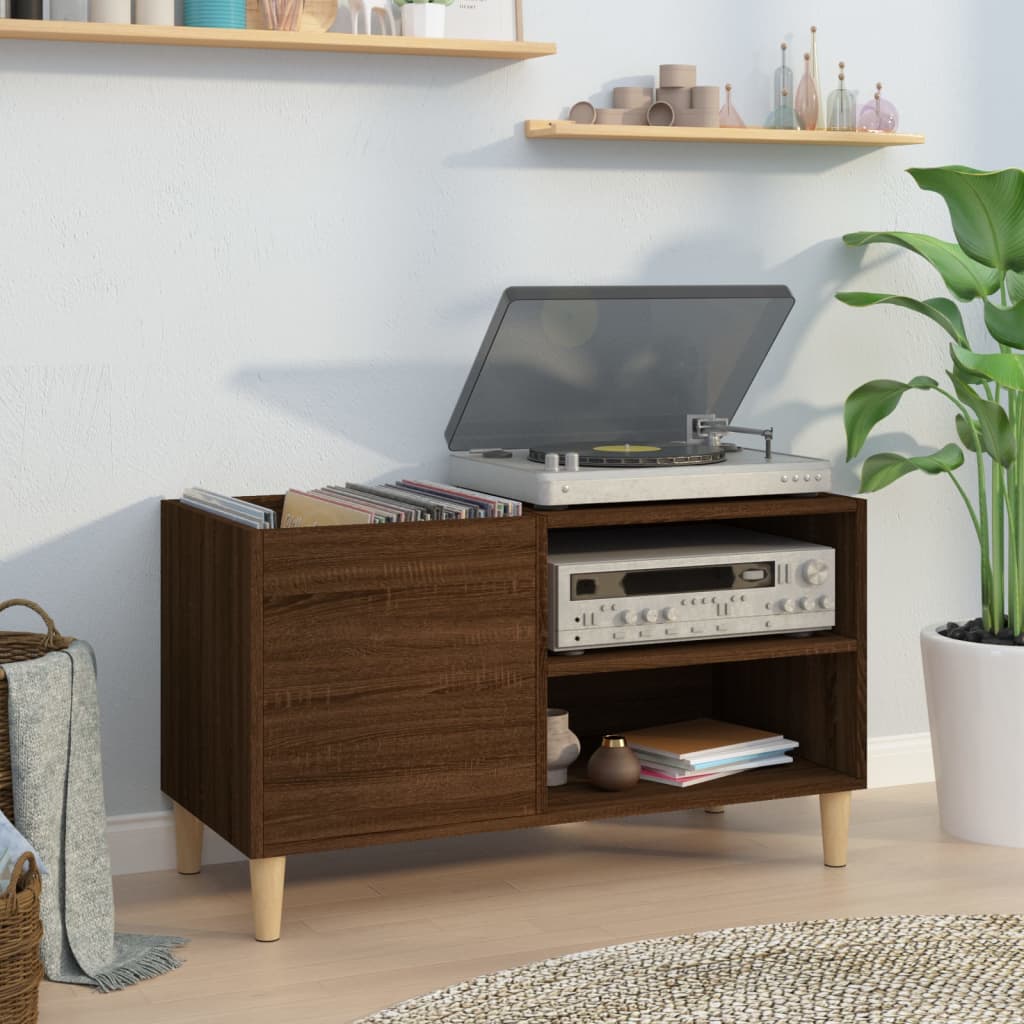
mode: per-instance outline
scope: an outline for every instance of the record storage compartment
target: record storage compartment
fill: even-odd
[[[176,804],[254,859],[412,839],[862,789],[866,784],[866,504],[860,499],[834,495],[794,496],[532,510],[515,519],[254,531],[169,500],[162,505],[162,788]],[[547,541],[553,530],[714,521],[832,546],[836,551],[836,627],[823,633],[724,638],[598,650],[567,656],[547,653]],[[598,791],[585,782],[586,756],[603,734],[697,716],[712,716],[784,733],[801,743],[793,764],[755,770],[683,789],[644,781],[622,794]],[[565,787],[546,787],[546,707],[564,707],[585,748]],[[282,497],[249,499],[280,508]]]

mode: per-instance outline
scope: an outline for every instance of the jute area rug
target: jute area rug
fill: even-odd
[[[475,979],[389,1008],[362,1020],[363,1024],[714,1024],[1024,1024],[1024,915],[1006,916],[903,916],[766,925],[642,941],[574,954]]]

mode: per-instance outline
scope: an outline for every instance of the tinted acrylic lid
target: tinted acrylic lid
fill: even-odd
[[[685,415],[709,412],[732,419],[793,306],[794,298],[786,286],[653,286],[590,288],[566,287],[511,288],[504,291],[444,434],[450,450],[500,448],[512,449],[590,442],[629,442],[682,440]]]

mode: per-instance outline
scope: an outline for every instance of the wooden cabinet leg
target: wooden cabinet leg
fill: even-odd
[[[201,871],[203,834],[204,827],[202,822],[175,802],[173,808],[175,832],[177,871],[182,874],[197,874]]]
[[[284,856],[250,860],[250,877],[255,939],[265,942],[277,941],[280,937],[283,903],[286,859]]]
[[[705,813],[710,814],[721,814],[725,813],[725,806],[712,806],[704,809]]]
[[[847,863],[847,853],[851,798],[851,792],[845,792],[823,794],[819,795],[824,859],[825,865],[831,867],[845,867]]]

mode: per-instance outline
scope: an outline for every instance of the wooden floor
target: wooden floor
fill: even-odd
[[[167,976],[106,997],[75,987],[43,983],[40,1024],[344,1024],[375,1009],[470,977],[572,951],[653,936],[775,921],[904,913],[1024,913],[1024,851],[966,844],[944,837],[938,828],[933,786],[916,786],[854,793],[849,868],[822,867],[817,801],[809,798],[730,808],[722,816],[694,812],[465,837],[290,859],[282,942],[263,945],[250,940],[247,867],[242,863],[206,868],[201,876],[185,877],[169,872],[119,877],[115,882],[119,929],[187,935],[186,966]]]

